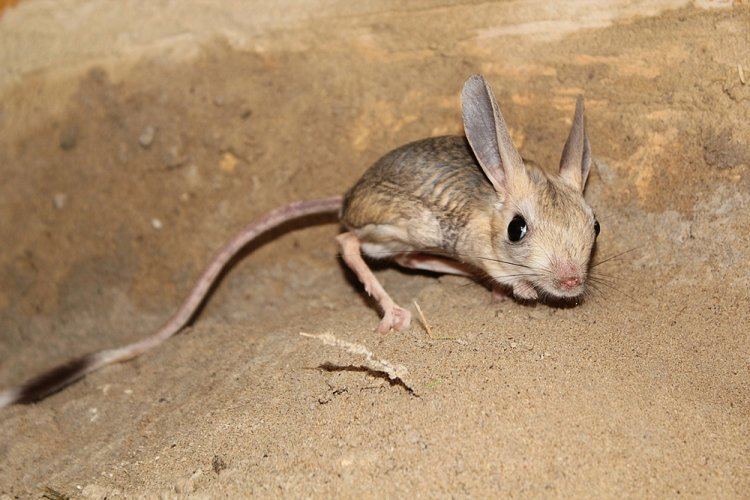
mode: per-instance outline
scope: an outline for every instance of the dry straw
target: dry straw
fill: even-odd
[[[362,356],[366,359],[362,365],[371,370],[387,375],[389,379],[400,383],[416,395],[415,388],[407,381],[408,371],[406,367],[392,363],[384,359],[376,359],[373,353],[364,345],[339,339],[330,333],[314,334],[300,332],[301,336],[317,339],[326,345],[337,348],[358,356]]]

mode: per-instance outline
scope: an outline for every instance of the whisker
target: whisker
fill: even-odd
[[[593,285],[603,286],[617,291],[617,287],[613,284],[609,282],[601,281],[590,281],[589,283]]]
[[[614,280],[607,278],[596,276],[589,276],[587,281],[594,282],[610,284],[614,284],[616,283]]]
[[[628,298],[634,302],[638,303],[638,301],[633,297],[628,294],[627,294],[618,288],[610,284],[605,282],[600,281],[597,283],[605,286],[615,291]]]
[[[598,273],[591,273],[588,277],[589,279],[596,280],[605,281],[615,283],[621,280],[623,281],[630,282],[623,278],[615,276]]]
[[[611,276],[603,276],[589,275],[588,280],[609,283],[607,284],[613,285],[618,284],[622,282],[634,288],[638,288],[639,285],[632,281],[622,278]]]
[[[634,247],[627,250],[610,257],[591,266],[592,269],[600,265],[629,253],[641,247]]]
[[[585,290],[583,296],[584,294],[584,300],[590,300],[595,301],[598,299],[604,299],[605,297],[602,291],[597,286],[593,284],[589,284]]]
[[[502,275],[498,276],[494,275],[490,276],[494,279],[506,278],[517,277],[539,277],[538,273],[515,273],[517,274]]]
[[[493,280],[489,276],[483,275],[473,276],[468,278],[470,278],[469,282],[461,285],[461,287],[465,287],[474,285],[485,286],[490,286],[493,284]]]
[[[596,219],[600,222],[608,220],[615,216],[615,214],[609,214],[603,217],[598,214],[597,215]]]
[[[596,270],[588,276],[598,278],[602,277],[614,281],[623,281],[629,284],[634,286],[638,286],[634,281],[624,278],[620,276],[611,275],[602,273]]]
[[[602,294],[602,290],[599,288],[598,283],[594,282],[588,282],[584,293],[595,292]]]
[[[461,285],[463,287],[479,283],[479,284],[492,285],[498,283],[501,279],[505,278],[522,277],[539,277],[538,273],[515,273],[517,274],[502,275],[498,276],[490,275],[478,275],[472,280],[478,283],[468,283]]]

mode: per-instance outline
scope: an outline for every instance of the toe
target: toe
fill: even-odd
[[[404,309],[399,307],[396,312],[395,317],[394,329],[397,331],[401,331],[409,328],[411,319],[411,313]]]
[[[378,332],[383,333],[387,333],[392,329],[396,331],[401,331],[409,328],[411,319],[411,313],[403,308],[396,306],[385,311],[383,317],[380,322],[378,328]]]

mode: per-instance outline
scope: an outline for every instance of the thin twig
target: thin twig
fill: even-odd
[[[408,371],[406,367],[392,363],[384,359],[376,359],[373,353],[364,345],[339,339],[330,333],[314,334],[300,332],[299,335],[310,338],[317,339],[326,345],[338,348],[352,354],[365,357],[363,366],[373,371],[385,374],[391,380],[400,384],[414,395],[418,396],[417,392],[414,387],[408,380]]]

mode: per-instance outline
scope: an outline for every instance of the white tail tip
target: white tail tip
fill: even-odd
[[[13,388],[0,392],[0,409],[11,405],[17,402],[20,392],[18,388]]]

